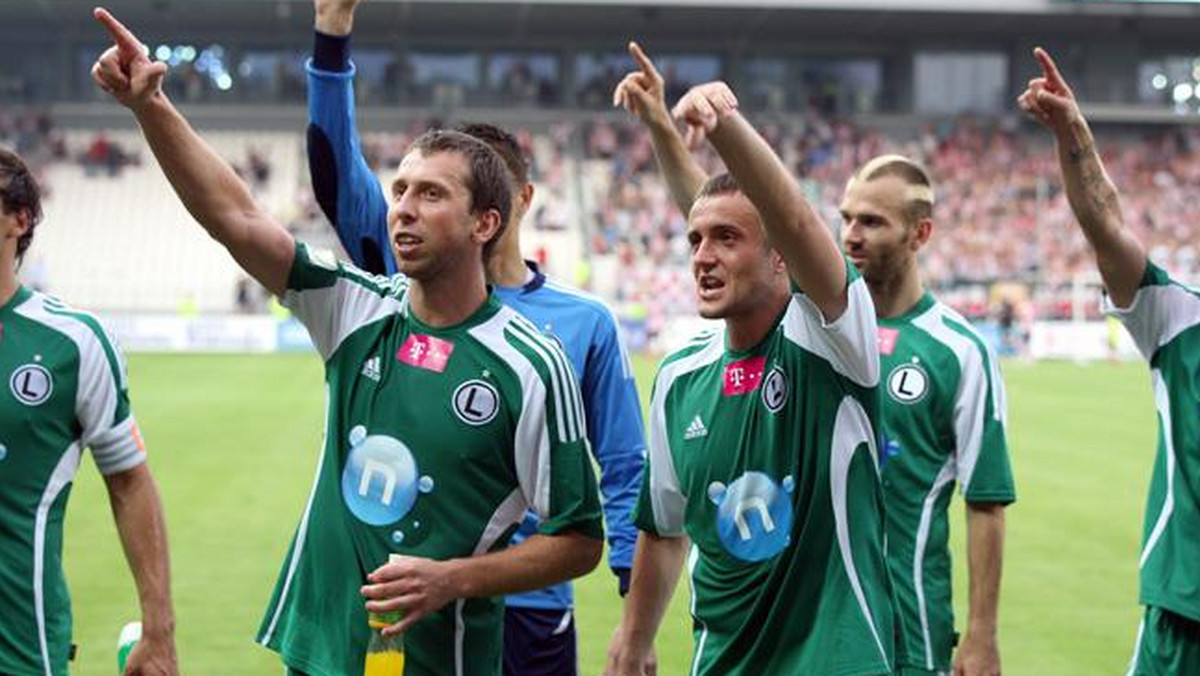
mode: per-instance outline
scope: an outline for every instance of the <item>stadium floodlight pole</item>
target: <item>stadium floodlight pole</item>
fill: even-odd
[[[1145,608],[1128,674],[1200,674],[1200,601],[1195,592],[1200,586],[1200,541],[1196,536],[1196,525],[1200,520],[1200,426],[1195,412],[1200,408],[1200,382],[1197,378],[1200,349],[1200,290],[1181,284],[1149,258],[1145,247],[1125,224],[1117,189],[1107,174],[1091,130],[1068,83],[1049,54],[1040,47],[1033,51],[1042,71],[1018,98],[1019,106],[1054,134],[1060,169],[1069,204],[1094,254],[1107,294],[1102,303],[1106,313],[1122,322],[1150,367],[1159,424],[1159,439],[1150,486],[1139,567],[1139,601]]]

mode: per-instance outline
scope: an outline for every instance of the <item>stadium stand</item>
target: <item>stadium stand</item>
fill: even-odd
[[[1026,133],[1010,122],[964,116],[940,126],[924,125],[904,139],[810,112],[806,116],[769,118],[762,131],[783,153],[830,224],[837,225],[839,196],[852,168],[864,158],[886,151],[903,152],[926,162],[938,182],[937,223],[942,232],[922,255],[927,278],[941,296],[972,318],[985,319],[1002,311],[1006,301],[1032,302],[1031,316],[1059,319],[1098,315],[1093,302],[1078,303],[1095,282],[1089,255],[1054,176],[1053,156],[1044,138]],[[575,125],[558,123],[542,131],[520,130],[538,188],[525,245],[554,274],[588,284],[628,314],[643,320],[651,337],[673,317],[694,315],[684,218],[674,206],[656,171],[647,136],[639,126],[616,117]],[[140,156],[141,141],[133,131],[110,131],[103,137],[129,159],[117,173],[90,169],[86,158],[99,133],[75,130],[47,136],[39,156],[46,158],[45,176],[54,193],[47,202],[48,222],[31,257],[40,260],[53,290],[106,311],[174,312],[185,306],[203,312],[233,311],[239,272],[198,229],[173,225],[189,219],[154,166]],[[1129,186],[1125,206],[1131,223],[1159,259],[1184,279],[1200,280],[1200,259],[1190,223],[1200,221],[1200,207],[1186,197],[1200,185],[1200,130],[1172,126],[1147,132],[1122,130],[1106,144],[1108,164],[1118,184]],[[217,131],[207,137],[254,184],[257,196],[304,240],[335,246],[310,193],[300,137],[293,132]],[[432,122],[423,120],[404,132],[365,134],[363,148],[373,168],[385,180],[413,137]],[[267,167],[256,180],[252,157]],[[710,156],[704,159],[711,172],[719,169]],[[1019,289],[1015,299],[1003,289]]]

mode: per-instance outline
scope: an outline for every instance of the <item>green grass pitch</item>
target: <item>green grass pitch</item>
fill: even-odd
[[[282,673],[277,657],[252,642],[259,620],[310,487],[316,465],[322,405],[321,365],[314,356],[134,356],[130,360],[132,396],[167,508],[181,667],[188,676],[251,676]],[[1155,418],[1145,365],[1043,363],[1034,365],[1008,361],[1004,366],[1009,396],[1010,441],[1018,486],[1018,503],[1009,510],[1000,635],[1004,673],[1075,675],[1123,673],[1137,626],[1136,565],[1146,488],[1153,454]],[[132,582],[123,560],[102,485],[90,460],[84,460],[68,511],[65,559],[76,607],[75,639],[81,650],[72,672],[79,676],[115,674],[115,640],[122,623],[139,617]],[[621,613],[613,578],[604,566],[577,585],[581,669],[588,676],[601,673],[606,646]],[[686,674],[691,653],[686,582],[682,581],[657,643],[661,674]],[[955,501],[956,598],[961,619],[966,596],[962,549],[961,502]],[[640,358],[636,364],[643,395],[648,393],[654,362]]]

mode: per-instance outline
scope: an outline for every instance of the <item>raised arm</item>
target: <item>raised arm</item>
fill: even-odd
[[[847,306],[847,268],[830,229],[807,201],[799,185],[773,150],[738,111],[738,102],[732,91],[723,82],[713,82],[692,88],[679,102],[672,113],[687,125],[691,139],[707,138],[720,155],[742,190],[758,210],[772,247],[783,256],[793,281],[821,311],[826,320],[832,322],[839,318]]]
[[[639,69],[626,74],[614,90],[613,105],[622,107],[637,117],[646,127],[649,132],[657,164],[675,203],[685,216],[689,213],[696,195],[708,177],[690,152],[672,117],[665,101],[665,86],[663,77],[636,41],[628,44],[629,52]]]
[[[280,295],[284,291],[294,255],[294,242],[289,233],[256,204],[247,188],[226,161],[201,139],[163,93],[161,86],[167,70],[166,64],[153,62],[147,57],[144,45],[106,10],[97,9],[94,16],[108,31],[114,43],[92,67],[92,76],[99,86],[134,113],[146,140],[164,173],[186,208],[211,236],[227,248],[241,267],[273,293]]]
[[[1033,51],[1042,68],[1042,76],[1030,80],[1027,88],[1018,98],[1019,105],[1054,134],[1064,186],[1071,208],[1095,254],[1099,271],[1109,294],[1117,307],[1128,307],[1134,297],[1146,268],[1147,256],[1145,248],[1125,227],[1117,190],[1107,174],[1088,125],[1079,108],[1074,94],[1048,53],[1040,47]]]
[[[306,134],[310,176],[317,201],[354,264],[372,273],[392,275],[397,271],[387,234],[387,201],[380,183],[365,160],[356,128],[353,82],[355,70],[351,62],[349,45],[354,16],[359,0],[314,0],[315,26],[313,56],[307,66],[309,123]]]
[[[127,560],[135,581],[140,605],[143,630],[141,639],[130,655],[125,673],[131,676],[174,676],[178,671],[174,639],[174,618],[170,596],[169,565],[165,520],[157,486],[147,466],[141,463],[134,468],[105,477],[114,518]]]

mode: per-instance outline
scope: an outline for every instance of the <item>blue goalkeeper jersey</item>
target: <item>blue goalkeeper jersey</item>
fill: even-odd
[[[628,354],[611,310],[598,298],[550,280],[530,261],[531,280],[520,287],[493,287],[495,297],[559,340],[579,378],[591,448],[599,467],[609,551],[609,565],[626,587],[637,535],[630,516],[639,491],[645,448],[641,410]],[[311,178],[317,199],[354,264],[374,273],[391,275],[397,272],[387,233],[387,200],[379,181],[365,161],[354,124],[353,64],[348,71],[334,72],[316,69],[308,62],[308,102],[310,122],[307,135]],[[507,597],[506,604],[515,607],[557,609],[572,608],[573,598],[569,582],[551,588]],[[528,513],[514,538],[514,544],[537,532],[535,515]]]

